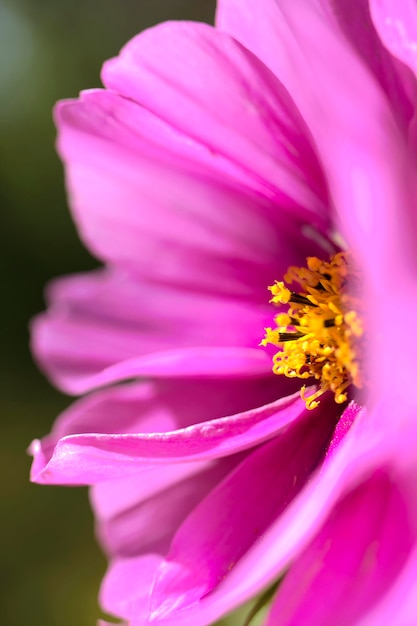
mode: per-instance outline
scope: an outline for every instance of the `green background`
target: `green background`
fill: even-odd
[[[93,526],[86,490],[30,485],[28,479],[30,460],[25,451],[32,439],[47,433],[55,417],[71,401],[54,390],[37,370],[31,359],[28,347],[28,320],[44,307],[42,293],[45,283],[54,276],[88,269],[97,265],[80,244],[66,206],[62,169],[54,150],[55,131],[51,119],[51,109],[57,99],[76,96],[81,89],[99,86],[99,70],[104,60],[115,55],[128,39],[145,28],[165,19],[187,19],[213,21],[214,0],[0,0],[0,185],[2,246],[2,340],[1,383],[2,387],[1,486],[1,579],[0,622],[6,626],[85,626],[95,624],[98,613],[96,597],[105,562],[93,539]]]

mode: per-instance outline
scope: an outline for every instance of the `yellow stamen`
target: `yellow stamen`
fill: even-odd
[[[361,339],[364,332],[362,320],[357,312],[360,308],[360,298],[355,292],[355,280],[358,274],[348,253],[338,253],[327,262],[314,257],[307,258],[307,267],[290,267],[282,282],[277,282],[269,288],[272,295],[271,302],[277,305],[290,305],[286,313],[280,312],[275,318],[276,328],[267,328],[261,345],[273,344],[282,348],[273,357],[273,372],[292,378],[296,377],[302,379],[315,378],[319,383],[319,389],[311,395],[305,396],[306,388],[302,387],[301,394],[308,409],[315,409],[319,404],[318,398],[328,391],[333,391],[336,404],[347,401],[347,390],[352,385],[358,388],[362,387],[359,355],[361,350]],[[297,283],[300,288],[295,291],[290,290],[287,285]]]

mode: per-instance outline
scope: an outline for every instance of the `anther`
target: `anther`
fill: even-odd
[[[275,318],[276,328],[267,328],[262,345],[271,344],[281,348],[274,356],[273,372],[292,378],[296,377],[302,379],[311,378],[319,382],[319,389],[306,397],[305,387],[301,393],[309,410],[319,406],[319,399],[326,391],[331,391],[337,404],[347,402],[349,389],[353,386],[361,389],[362,383],[359,357],[363,332],[363,324],[358,312],[360,305],[360,298],[348,288],[353,284],[359,285],[358,274],[348,253],[338,253],[327,262],[314,257],[307,258],[307,268],[290,267],[284,278],[287,284],[298,283],[300,289],[296,291],[290,290],[284,282],[277,282],[269,288],[273,296],[271,302],[279,306],[288,305],[287,313],[280,312]]]

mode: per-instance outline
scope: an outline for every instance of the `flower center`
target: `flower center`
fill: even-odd
[[[315,409],[319,404],[318,398],[327,391],[333,391],[336,404],[347,401],[347,390],[353,384],[357,389],[362,387],[359,355],[361,350],[363,331],[363,323],[357,312],[360,308],[360,299],[354,287],[359,284],[359,276],[349,253],[341,252],[335,255],[327,262],[314,257],[307,258],[307,267],[290,267],[282,282],[277,282],[269,288],[272,294],[271,302],[277,305],[289,305],[286,313],[280,312],[274,319],[277,328],[267,328],[261,345],[273,344],[281,348],[273,357],[273,373],[304,379],[314,377],[319,383],[319,389],[306,398],[304,385],[301,393],[308,409]],[[297,282],[299,287],[295,292],[286,286]]]

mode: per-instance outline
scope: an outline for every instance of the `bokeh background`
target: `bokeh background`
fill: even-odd
[[[92,626],[98,617],[97,591],[106,563],[93,539],[93,526],[86,490],[30,485],[28,479],[30,460],[25,451],[32,439],[48,432],[54,417],[71,402],[52,388],[33,364],[28,347],[28,321],[44,307],[42,294],[45,283],[55,276],[89,269],[98,265],[80,245],[66,206],[62,169],[54,150],[55,133],[50,110],[57,99],[76,96],[81,89],[99,86],[99,70],[104,60],[115,55],[123,44],[137,32],[167,18],[213,21],[215,0],[0,0],[0,175],[2,278],[1,328],[2,332],[1,350],[2,422],[0,442],[1,478],[1,545],[0,623],[9,626]],[[233,622],[243,624],[239,616]]]

